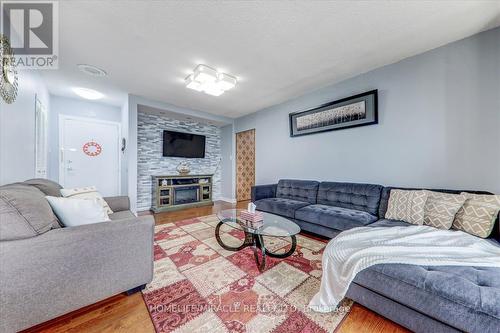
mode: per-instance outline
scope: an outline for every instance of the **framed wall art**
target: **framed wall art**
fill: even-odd
[[[290,128],[290,135],[292,137],[323,132],[376,124],[378,123],[377,89],[367,92],[327,103],[315,108],[304,111],[289,114]]]

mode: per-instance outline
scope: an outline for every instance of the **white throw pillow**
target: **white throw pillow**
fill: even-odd
[[[95,199],[74,199],[58,197],[46,196],[46,198],[50,205],[62,224],[67,227],[76,226],[101,222],[110,221],[109,217],[99,200]]]
[[[60,190],[62,196],[66,198],[90,199],[95,199],[99,200],[99,201],[106,211],[108,215],[113,213],[113,212],[101,194],[97,190],[96,186],[91,186],[87,187],[80,188],[64,189]]]

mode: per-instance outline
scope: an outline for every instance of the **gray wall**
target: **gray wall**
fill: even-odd
[[[47,109],[50,117],[50,99],[48,91],[42,80],[35,71],[19,70],[19,78],[18,95],[16,101],[12,104],[7,104],[0,98],[0,185],[13,182],[26,180],[35,176],[35,95]]]
[[[215,125],[211,125],[192,121],[183,121],[172,119],[160,114],[148,113],[139,111],[137,121],[137,211],[149,210],[151,206],[152,183],[151,176],[156,175],[178,175],[176,168],[180,162],[185,161],[189,163],[191,168],[191,174],[214,174],[213,180],[214,184],[212,189],[214,198],[220,197],[221,189],[221,170],[220,166],[221,154],[221,137],[220,128]],[[199,159],[191,159],[172,157],[162,157],[163,143],[163,139],[162,135],[164,130],[170,130],[205,135],[206,137],[206,147],[205,158]]]
[[[119,107],[107,105],[101,103],[83,100],[84,99],[76,99],[51,95],[51,111],[49,117],[49,178],[58,181],[59,177],[59,119],[60,115],[65,115],[79,117],[96,119],[116,122],[121,123],[121,110]]]
[[[500,27],[372,71],[236,120],[235,132],[256,128],[256,180],[258,184],[272,183],[281,178],[292,178],[379,183],[386,185],[419,186],[478,189],[500,192]],[[379,102],[380,124],[293,138],[289,137],[289,113],[314,107],[324,103],[372,89],[379,89]]]

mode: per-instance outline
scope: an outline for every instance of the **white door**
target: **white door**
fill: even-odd
[[[68,188],[91,186],[96,186],[99,192],[104,196],[110,196],[119,195],[120,191],[120,123],[101,121],[92,119],[61,116],[59,121],[60,131],[60,182],[63,187]]]

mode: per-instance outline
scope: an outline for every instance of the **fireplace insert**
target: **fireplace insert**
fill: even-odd
[[[178,187],[174,189],[174,205],[184,204],[191,203],[199,201],[199,186],[185,186],[181,187]]]

